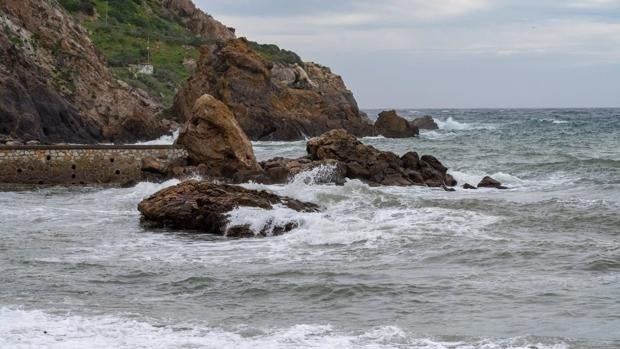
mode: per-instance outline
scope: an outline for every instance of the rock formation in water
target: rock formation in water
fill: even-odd
[[[405,186],[416,185],[436,187],[451,187],[457,184],[453,177],[447,173],[447,168],[433,156],[427,155],[419,157],[417,153],[411,152],[401,157],[391,152],[381,151],[371,146],[365,145],[345,130],[340,129],[330,131],[318,137],[309,140],[307,144],[308,156],[298,159],[285,159],[279,158],[261,163],[267,174],[275,182],[290,178],[302,170],[319,166],[332,166],[336,171],[333,177],[335,183],[342,183],[342,178],[357,179],[374,186],[382,185]]]
[[[504,186],[498,181],[488,176],[485,176],[478,185],[477,187],[480,188],[487,188],[504,189],[508,189],[508,188]]]
[[[423,130],[435,130],[439,129],[439,127],[435,121],[431,116],[422,116],[424,117],[417,118],[411,122],[414,126],[418,127],[418,129]]]
[[[3,0],[0,4],[0,133],[22,141],[37,140],[44,142],[80,142],[89,143],[102,140],[127,141],[156,138],[164,132],[164,128],[155,116],[160,107],[144,93],[114,79],[90,39],[85,29],[55,1],[25,0]]]
[[[353,95],[346,87],[342,79],[327,68],[314,63],[302,63],[302,65],[275,63],[262,58],[251,46],[247,40],[242,38],[229,41],[212,49],[204,47],[195,74],[178,93],[172,111],[184,121],[190,117],[193,104],[198,97],[206,93],[218,98],[228,106],[249,138],[253,140],[298,140],[308,136],[316,136],[333,129],[343,128],[357,136],[364,136],[373,134],[372,126],[358,107]]]
[[[269,210],[275,205],[282,205],[292,210],[304,212],[313,212],[318,210],[318,205],[308,203],[262,191],[249,190],[241,187],[228,185],[220,185],[205,181],[187,181],[177,185],[163,190],[153,195],[140,203],[138,208],[142,215],[143,224],[153,227],[166,227],[178,229],[194,230],[203,233],[223,235],[230,237],[253,237],[257,234],[264,236],[279,235],[298,227],[298,222],[294,220],[268,224],[255,233],[249,225],[235,225],[229,221],[228,214],[235,209],[242,207],[251,207]]]
[[[397,114],[395,110],[385,111],[380,113],[375,125],[375,133],[383,136],[387,138],[411,138],[419,135],[419,131],[418,127],[414,125],[407,120]]]
[[[257,162],[253,150],[252,145],[245,134],[241,129],[234,116],[225,104],[210,95],[203,95],[195,101],[190,115],[179,136],[177,143],[184,146],[188,152],[190,163],[194,165],[204,164],[204,174],[213,177],[236,178],[245,178],[262,173],[262,169]]]

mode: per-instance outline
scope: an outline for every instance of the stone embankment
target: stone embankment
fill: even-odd
[[[145,161],[154,159],[161,163],[172,165],[184,162],[188,154],[183,147],[162,145],[158,146],[151,146],[129,145],[125,146],[109,145],[58,145],[54,146],[0,146],[0,184],[33,185],[124,185],[141,180],[148,174],[143,171],[143,165]]]

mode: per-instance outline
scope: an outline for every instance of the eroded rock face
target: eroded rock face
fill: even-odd
[[[293,66],[288,67],[265,61],[253,50],[245,39],[237,39],[218,45],[214,50],[204,47],[195,74],[178,93],[173,108],[174,113],[184,120],[190,117],[193,103],[200,95],[208,93],[220,100],[230,108],[242,128],[251,140],[300,140],[307,136],[316,136],[332,129],[343,128],[358,136],[365,136],[373,133],[372,127],[358,107],[352,94],[346,87],[342,79],[326,68],[314,63],[306,63],[300,67],[306,75]]]
[[[316,161],[335,160],[342,163],[346,171],[346,178],[359,179],[371,185],[394,185],[398,186],[421,185],[436,187],[442,187],[456,184],[453,178],[447,174],[447,169],[434,157],[427,155],[420,158],[417,153],[407,153],[402,158],[391,152],[380,151],[371,146],[365,145],[349,133],[342,129],[327,132],[321,136],[309,140],[307,144],[307,151],[311,160]]]
[[[168,10],[195,35],[204,38],[206,38],[218,41],[225,41],[236,38],[235,37],[234,29],[227,27],[223,24],[204,12],[197,8],[191,0],[162,0],[162,6]]]
[[[398,115],[394,109],[390,111],[385,111],[380,113],[375,125],[375,133],[388,138],[410,138],[419,135],[419,129],[408,121]]]
[[[235,118],[227,106],[210,95],[203,95],[195,101],[191,114],[179,135],[177,143],[184,146],[188,152],[190,162],[195,165],[203,164],[207,175],[216,177],[235,178],[247,177],[262,173],[262,169],[257,162],[250,141],[240,127]]]
[[[141,213],[143,224],[152,227],[169,227],[175,229],[193,230],[203,233],[221,235],[232,237],[253,237],[257,234],[265,236],[282,234],[296,228],[299,223],[294,221],[267,225],[258,232],[253,231],[249,225],[236,225],[230,224],[228,214],[235,209],[241,207],[253,207],[267,210],[272,209],[274,205],[282,205],[290,209],[301,212],[311,212],[318,211],[319,207],[313,203],[308,203],[262,191],[249,190],[241,187],[228,185],[220,185],[205,181],[188,181],[163,190],[146,199],[139,204],[138,209]]]
[[[26,0],[3,0],[0,5],[0,132],[24,141],[37,140],[45,143],[65,141],[86,143],[105,140],[123,142],[157,138],[166,131],[155,116],[161,107],[142,92],[119,82],[114,79],[84,29],[54,1]]]
[[[421,130],[436,130],[440,128],[431,116],[423,116],[412,121],[412,124],[417,127]]]

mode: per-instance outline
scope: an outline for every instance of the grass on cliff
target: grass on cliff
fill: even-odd
[[[208,42],[195,36],[187,29],[176,21],[172,14],[162,7],[158,0],[59,0],[60,4],[70,12],[78,17],[89,32],[92,41],[105,57],[112,72],[116,77],[135,87],[142,88],[166,107],[170,106],[179,87],[193,73],[182,63],[187,59],[198,59],[199,47]],[[147,46],[150,46],[151,62],[154,66],[154,74],[150,76],[137,74],[130,69],[130,65],[147,63]]]
[[[162,7],[159,0],[58,0],[63,7],[80,19],[82,23],[89,31],[91,39],[104,56],[115,77],[144,90],[167,107],[171,106],[177,91],[182,84],[192,73],[183,63],[185,59],[197,59],[199,55],[199,47],[210,42],[194,35],[174,18],[168,10]],[[293,52],[281,49],[277,46],[252,43],[252,47],[260,56],[269,61],[285,63],[301,63],[299,56]],[[147,47],[150,41],[151,62],[154,66],[154,74],[151,76],[135,74],[128,66],[147,62]]]

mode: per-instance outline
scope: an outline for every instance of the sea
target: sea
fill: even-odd
[[[0,191],[0,348],[311,348],[524,349],[620,349],[620,109],[535,109],[427,110],[405,109],[398,112],[409,119],[431,114],[440,128],[410,139],[363,138],[364,143],[400,154],[410,151],[437,156],[461,184],[476,184],[487,174],[502,182],[509,190],[480,189],[451,192],[425,187],[371,187],[355,179],[342,186],[319,184],[329,167],[301,174],[284,185],[243,184],[246,188],[263,189],[322,205],[321,213],[298,213],[279,206],[270,211],[241,208],[230,213],[230,222],[250,224],[258,230],[271,222],[296,220],[301,227],[283,236],[239,240],[168,230],[153,230],[140,226],[137,203],[161,189],[178,183],[177,179],[161,183],[143,182],[129,188],[46,188]],[[253,143],[259,161],[278,156],[295,157],[305,155],[305,141]],[[152,143],[173,142],[172,136]],[[379,111],[367,110],[371,118]]]

